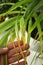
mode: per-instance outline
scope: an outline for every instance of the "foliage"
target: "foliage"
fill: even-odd
[[[43,32],[42,28],[43,29],[43,24],[42,24],[42,27],[40,23],[43,22],[43,10],[41,9],[41,11],[40,11],[40,7],[43,7],[43,0],[19,0],[16,3],[9,1],[6,0],[6,2],[5,1],[4,2],[0,1],[0,9],[2,9],[0,12],[0,19],[1,17],[7,17],[8,15],[9,19],[0,23],[0,34],[3,34],[5,32],[5,34],[2,36],[2,38],[0,39],[0,47],[6,46],[6,44],[8,40],[8,37],[9,37],[10,33],[12,33],[12,38],[14,42],[14,40],[17,34],[19,36],[19,33],[18,32],[21,31],[22,34],[22,38],[21,38],[24,42],[26,41],[23,40],[25,39],[25,32],[26,32],[27,21],[28,22],[28,37],[27,37],[27,41],[29,43],[30,42],[31,33],[37,27],[38,30],[38,35],[40,36],[41,32]],[[41,47],[41,50],[40,50],[42,55],[42,44],[43,44],[43,38],[42,38],[43,35],[40,38],[39,40],[40,40],[40,47]],[[34,24],[32,24],[34,22],[32,21],[32,17],[34,17],[35,20],[35,23]],[[6,9],[3,9],[3,6],[4,6],[4,8],[6,8],[7,6],[9,6],[6,11]],[[37,12],[39,11],[39,15],[37,15]],[[11,15],[13,15],[12,17]],[[11,17],[9,17],[10,15]],[[3,46],[2,46],[3,43]],[[2,11],[3,10],[3,11]],[[2,11],[2,12],[1,11]],[[36,15],[37,15],[37,16]]]

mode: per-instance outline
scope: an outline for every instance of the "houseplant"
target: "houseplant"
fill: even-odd
[[[42,54],[42,42],[43,42],[43,39],[42,39],[43,33],[42,32],[43,32],[41,29],[40,22],[42,22],[43,19],[43,10],[42,9],[39,15],[37,15],[37,12],[40,7],[43,6],[43,0],[38,0],[38,1],[37,0],[19,0],[17,3],[5,2],[5,3],[3,3],[1,2],[0,6],[2,7],[3,5],[7,5],[7,6],[10,5],[10,7],[7,9],[7,11],[4,11],[5,12],[0,14],[0,17],[2,17],[3,16],[4,17],[4,16],[8,16],[9,18],[7,21],[4,21],[0,24],[0,34],[2,34],[3,32],[7,32],[4,34],[4,39],[3,39],[3,36],[2,36],[2,39],[0,41],[2,42],[0,42],[1,44],[0,46],[1,46],[4,40],[4,43],[6,43],[8,36],[12,34],[12,39],[14,41],[15,37],[17,37],[17,40],[19,40],[18,38],[19,38],[19,33],[18,32],[21,31],[22,34],[22,37],[21,38],[23,41],[26,42],[26,41],[24,41],[25,40],[25,33],[24,32],[26,32],[26,25],[27,25],[27,21],[28,21],[28,37],[27,37],[27,43],[29,43],[30,42],[31,32],[37,27],[38,30],[37,34],[39,35],[37,40],[39,39],[40,40],[40,47],[41,47],[40,53]],[[32,24],[32,17],[34,17],[35,20],[35,23],[34,24]],[[11,14],[14,14],[14,16],[12,17],[10,19],[9,14],[11,16]],[[5,41],[6,38],[6,41]],[[24,21],[22,22],[22,21]],[[42,26],[43,27],[43,25]],[[6,46],[6,44],[5,45]],[[42,33],[42,34],[41,33]],[[40,39],[39,38],[40,38]]]

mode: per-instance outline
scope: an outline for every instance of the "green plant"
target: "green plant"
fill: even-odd
[[[31,42],[30,41],[31,33],[37,26],[38,32],[39,37],[42,31],[43,33],[42,27],[43,29],[43,24],[41,27],[40,23],[43,22],[43,12],[42,8],[41,11],[38,17],[37,12],[38,10],[39,12],[39,8],[43,6],[43,0],[22,0],[20,1],[16,2],[18,3],[13,3],[9,2],[3,3],[1,1],[0,6],[0,7],[4,7],[2,6],[5,5],[9,6],[10,4],[10,6],[7,10],[6,12],[5,10],[3,14],[3,11],[0,15],[0,17],[8,16],[9,15],[14,14],[14,16],[10,18],[6,21],[4,21],[1,23],[0,24],[0,34],[4,33],[5,31],[5,33],[0,40],[0,47],[4,47],[5,47],[8,40],[8,36],[9,36],[11,32],[12,34],[12,39],[14,42],[14,40],[16,36],[18,41],[19,40],[20,40],[19,35],[19,31],[21,31],[22,35],[21,40],[23,40],[24,43],[26,43],[25,39],[25,35],[27,22],[28,20],[28,32],[27,43]],[[42,55],[42,51],[43,37],[42,39],[43,35],[42,34],[39,40],[40,40],[40,46],[41,50],[40,51]],[[35,21],[35,22],[32,26],[32,17],[34,17]],[[18,10],[18,8],[19,8],[19,9]],[[17,14],[17,15],[16,16],[16,14]],[[3,46],[2,45],[3,43]],[[19,38],[19,39],[18,39],[18,38]]]

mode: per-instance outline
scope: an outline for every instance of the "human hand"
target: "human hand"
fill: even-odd
[[[8,44],[8,64],[10,64],[14,62],[18,61],[19,58],[19,61],[24,58],[23,57],[21,54],[21,53],[20,49],[18,45],[18,41],[15,41],[13,45],[13,43]],[[20,41],[20,46],[24,55],[25,58],[27,56],[31,54],[30,53],[28,50],[28,54],[26,50],[29,49],[29,45],[27,44],[24,46],[22,41]],[[25,61],[23,61],[21,62],[18,64],[19,63],[13,64],[11,65],[25,65]],[[15,44],[15,48],[14,50],[14,46]],[[25,51],[25,52],[24,53],[24,51]],[[17,53],[16,54],[16,52],[17,52]],[[27,54],[28,55],[26,55],[26,54]],[[18,57],[17,58],[17,56],[18,56]]]
[[[7,59],[8,61],[7,60],[8,64],[10,64],[14,62],[18,61],[18,58],[19,58],[19,60],[23,59],[23,56],[21,55],[21,52],[18,45],[18,41],[15,41],[16,42],[10,43],[8,44],[8,46],[7,46],[8,48],[0,48],[0,64],[3,65],[3,56],[4,54],[7,54]],[[29,49],[29,45],[27,44],[24,46],[22,41],[20,41],[20,45],[24,55],[26,57],[27,56],[30,55],[30,52],[28,51],[28,53],[26,52],[27,49]],[[25,65],[25,62],[23,61],[18,64],[17,62],[16,64],[12,64],[12,65]],[[15,46],[15,49],[14,49],[13,43],[14,43]],[[16,51],[18,52],[16,53]],[[17,56],[19,57],[17,58]],[[7,51],[8,51],[8,54]],[[24,52],[24,51],[26,51]],[[26,54],[27,54],[27,55]]]

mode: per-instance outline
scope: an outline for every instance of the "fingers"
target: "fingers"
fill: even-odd
[[[11,65],[25,65],[25,61],[23,61],[21,62],[18,64],[19,63],[13,64]]]
[[[12,49],[8,51],[8,57],[9,59],[12,55],[16,54],[16,52],[17,50],[17,53],[21,52],[20,51],[19,47],[17,47],[16,46],[16,51],[15,50],[15,49]],[[22,51],[24,51],[28,49],[29,47],[29,45],[27,43],[24,47],[24,45],[21,46]]]
[[[18,41],[16,41],[8,44],[8,48],[10,49],[14,48],[12,43],[14,43],[16,48],[17,46],[18,48]],[[22,46],[23,45],[23,41],[20,41],[20,45]]]
[[[8,63],[10,64],[19,60],[18,59],[20,60],[23,59],[22,55],[20,54],[22,53],[18,54],[18,58],[17,59],[17,54],[12,56],[12,57],[8,59]],[[26,53],[28,52],[23,52],[24,56],[25,58],[27,53],[27,56],[30,55],[30,52]]]
[[[7,53],[8,49],[9,48],[0,48],[0,54],[3,54]]]
[[[14,44],[15,44],[15,49],[14,48],[13,42],[12,43],[8,44],[8,64],[14,63],[12,63],[18,61],[18,58],[19,58],[19,62],[20,60],[23,59],[22,55],[21,55],[21,52],[19,46],[18,46],[18,41],[15,41]],[[26,57],[26,54],[27,54],[27,56],[30,55],[30,52],[27,53],[23,51],[26,51],[27,49],[29,49],[29,45],[27,44],[24,46],[22,41],[20,41],[20,45],[24,55]],[[18,52],[16,53],[16,52]],[[20,55],[19,54],[20,53]],[[17,57],[18,56],[18,57]]]

